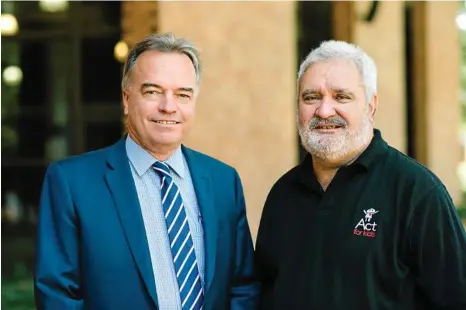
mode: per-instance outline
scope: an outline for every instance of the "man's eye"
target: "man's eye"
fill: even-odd
[[[350,97],[346,95],[338,94],[337,96],[336,94],[336,99],[341,101],[344,100],[348,100],[352,99]]]
[[[306,102],[307,101],[319,100],[319,97],[314,95],[310,96],[306,96],[303,98]]]
[[[190,95],[186,94],[178,94],[179,97],[185,99],[190,99],[191,98]]]
[[[148,90],[144,92],[144,94],[151,95],[160,94],[160,91],[154,90]]]

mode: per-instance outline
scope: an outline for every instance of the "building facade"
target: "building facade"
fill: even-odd
[[[300,152],[296,129],[295,80],[299,61],[323,39],[340,39],[357,44],[373,57],[377,64],[379,72],[378,92],[379,96],[379,109],[376,115],[376,125],[390,145],[415,158],[434,171],[447,186],[455,202],[461,202],[461,190],[457,172],[462,152],[459,136],[461,118],[459,99],[460,46],[455,21],[459,6],[457,2],[326,2],[215,2],[124,2],[122,15],[123,39],[131,45],[153,31],[170,32],[189,38],[201,47],[205,71],[198,104],[197,123],[186,145],[216,157],[236,167],[242,177],[252,232],[256,233],[264,201],[271,186],[284,173],[299,162]]]
[[[201,48],[204,70],[198,103],[196,124],[186,143],[190,147],[214,156],[237,168],[242,178],[252,233],[256,233],[264,201],[270,188],[280,176],[298,163],[303,155],[296,128],[296,76],[299,62],[323,40],[340,39],[358,44],[375,59],[379,70],[379,109],[376,115],[376,125],[390,144],[429,167],[444,181],[456,203],[461,203],[462,193],[457,171],[463,153],[460,141],[461,108],[460,103],[460,42],[455,20],[460,6],[459,2],[371,1],[236,1],[179,1],[143,2],[61,1],[20,2],[2,1],[2,22],[16,20],[16,29],[2,30],[2,222],[15,226],[22,221],[28,223],[28,229],[16,228],[12,230],[33,235],[40,191],[45,170],[51,161],[109,145],[120,138],[123,130],[120,85],[122,58],[114,56],[115,44],[120,41],[130,46],[153,32],[171,32],[194,41]]]

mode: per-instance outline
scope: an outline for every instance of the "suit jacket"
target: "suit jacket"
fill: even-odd
[[[56,310],[79,309],[111,310],[128,309],[157,309],[157,297],[152,265],[148,245],[137,195],[125,147],[125,139],[122,139],[113,146],[70,158],[51,164],[46,172],[40,204],[35,275],[34,280],[36,305],[38,309]],[[256,309],[259,289],[253,275],[253,247],[247,220],[242,185],[236,170],[217,160],[182,146],[182,150],[189,166],[203,221],[206,257],[204,310],[243,309]]]

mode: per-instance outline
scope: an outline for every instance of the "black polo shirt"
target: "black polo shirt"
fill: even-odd
[[[327,190],[323,191],[313,172],[312,158],[309,154],[300,165],[292,169],[277,181],[268,195],[263,212],[256,245],[256,267],[263,286],[262,309],[359,310],[396,310],[433,309],[466,310],[466,234],[450,196],[441,181],[428,169],[391,147],[383,140],[379,131],[374,129],[374,137],[369,146],[354,163],[339,169]]]

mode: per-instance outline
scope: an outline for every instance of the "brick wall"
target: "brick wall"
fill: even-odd
[[[454,21],[460,5],[460,2],[425,2],[426,58],[426,108],[428,136],[427,147],[428,156],[427,161],[428,166],[435,172],[446,185],[455,202],[461,202],[461,190],[457,170],[461,157],[460,137],[459,133],[461,117],[459,97],[460,69],[460,53],[459,34]]]

